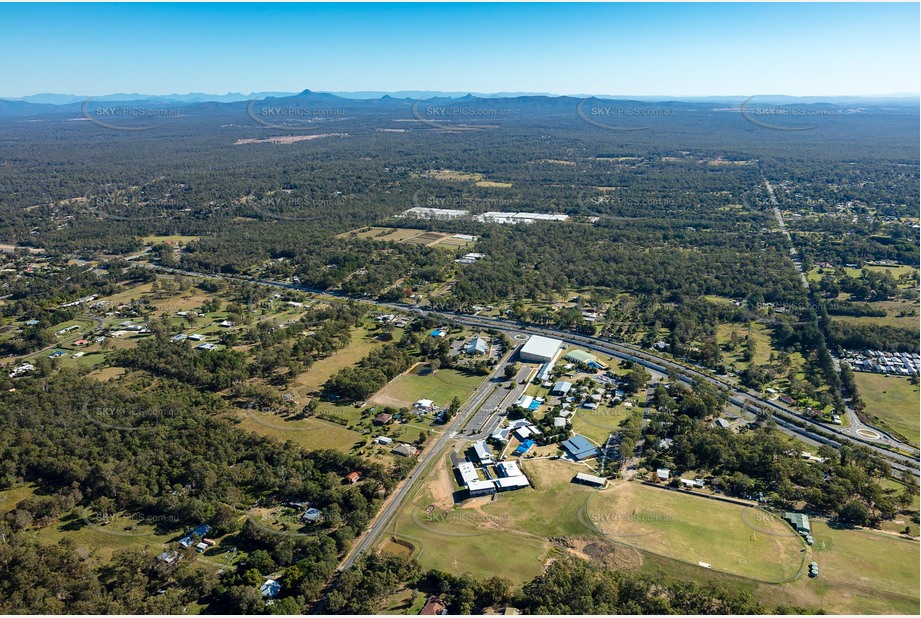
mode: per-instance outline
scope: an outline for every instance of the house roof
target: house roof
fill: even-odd
[[[467,345],[466,350],[469,354],[483,354],[487,351],[488,347],[488,343],[481,337],[477,336]]]
[[[402,455],[407,456],[415,455],[416,449],[409,444],[401,443],[392,450],[392,452]]]
[[[437,597],[431,596],[427,601],[420,612],[420,615],[447,615],[447,605],[445,601]]]

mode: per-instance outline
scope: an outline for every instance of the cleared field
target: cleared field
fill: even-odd
[[[713,570],[767,582],[778,582],[794,576],[798,573],[803,562],[803,556],[800,551],[804,544],[796,533],[784,522],[753,508],[722,502],[688,494],[681,491],[670,491],[634,483],[617,483],[611,489],[597,493],[589,504],[588,513],[593,523],[613,541],[662,556],[695,565],[701,562],[711,564]]]
[[[919,607],[919,542],[897,538],[893,535],[867,530],[834,529],[822,522],[814,522],[811,529],[816,543],[811,549],[811,559],[819,564],[820,576],[814,580],[805,576],[794,582],[762,589],[764,596],[770,595],[774,603],[811,607],[822,607],[827,613],[844,614],[885,614],[900,613],[917,615]]]
[[[370,227],[341,234],[337,237],[344,238],[355,237],[383,241],[388,241],[429,246],[446,249],[454,249],[470,245],[471,241],[464,239],[454,238],[454,234],[434,231],[426,231],[417,229],[401,228]]]
[[[191,242],[199,240],[200,237],[196,236],[180,235],[169,235],[167,236],[150,236],[144,237],[143,241],[147,244],[167,243],[174,244],[187,244]]]
[[[480,181],[485,177],[481,174],[477,173],[470,173],[452,170],[431,170],[420,174],[424,177],[427,177],[442,181],[455,182],[459,182]]]
[[[116,550],[124,548],[147,549],[155,555],[161,551],[164,544],[179,538],[184,529],[178,527],[164,534],[157,534],[154,525],[121,515],[113,517],[108,525],[103,526],[84,519],[81,507],[52,525],[31,532],[40,543],[55,544],[65,538],[75,543],[76,552],[95,553],[102,562],[108,562]]]
[[[908,377],[886,377],[885,375],[860,372],[854,372],[855,377],[860,395],[866,405],[865,414],[877,417],[894,429],[917,443],[921,440],[921,419],[919,419],[919,386],[911,384]]]
[[[426,365],[416,365],[413,369],[397,377],[368,400],[372,403],[400,407],[411,407],[414,402],[420,399],[430,399],[440,406],[447,406],[456,395],[463,402],[483,380],[483,376],[469,376],[452,369],[444,369],[431,373]]]
[[[96,379],[102,382],[105,382],[125,374],[127,373],[127,369],[120,367],[107,367],[95,370],[88,374],[88,377]]]
[[[19,487],[15,487],[4,491],[0,491],[0,514],[8,512],[14,509],[17,504],[23,500],[31,496],[35,491],[36,487],[32,485],[24,485]]]
[[[495,181],[482,180],[474,183],[476,186],[490,188],[509,188],[513,186],[512,183]]]
[[[414,236],[403,241],[406,244],[416,244],[428,246],[436,243],[448,237],[448,235],[440,232],[422,232]]]
[[[289,440],[308,450],[331,449],[348,452],[359,442],[364,443],[365,439],[361,434],[334,423],[312,418],[288,421],[277,415],[256,410],[239,410],[235,412],[240,421],[241,428],[263,436],[274,438],[282,442]]]
[[[757,365],[765,365],[769,363],[770,354],[774,351],[771,346],[771,341],[769,331],[763,324],[753,323],[751,328],[735,324],[719,324],[717,328],[717,343],[722,347],[729,343],[731,332],[735,332],[743,338],[750,333],[756,343],[756,347],[753,362]],[[744,343],[735,351],[724,351],[724,357],[727,362],[733,363],[739,367],[746,367],[750,364],[741,360],[744,349]]]
[[[332,376],[343,368],[354,365],[365,357],[374,349],[383,346],[384,342],[377,340],[378,333],[370,331],[362,326],[352,330],[350,344],[326,358],[320,360],[313,364],[309,370],[299,375],[294,381],[292,391],[296,394],[305,395],[310,392],[319,390],[322,385]],[[395,329],[393,332],[394,342],[398,341],[402,336],[402,329]]]
[[[541,573],[550,545],[545,537],[532,534],[520,529],[516,520],[537,517],[552,517],[553,513],[547,514],[526,507],[537,507],[540,499],[537,491],[527,489],[504,493],[491,503],[488,497],[465,500],[462,508],[454,506],[454,498],[463,499],[464,495],[452,495],[457,489],[448,459],[436,465],[425,483],[411,501],[407,501],[397,518],[392,531],[395,538],[413,544],[414,554],[424,568],[436,568],[455,573],[470,572],[482,577],[502,575],[520,584]],[[546,505],[555,513],[558,503]],[[531,494],[522,504],[522,494]],[[514,512],[514,520],[507,515],[506,511]]]

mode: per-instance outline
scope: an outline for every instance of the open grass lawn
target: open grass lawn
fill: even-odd
[[[162,551],[164,544],[179,539],[186,529],[178,525],[165,533],[157,533],[155,525],[138,520],[129,516],[119,515],[112,518],[109,524],[102,526],[91,518],[83,519],[83,508],[77,508],[71,513],[64,516],[58,521],[48,526],[31,532],[39,542],[46,544],[55,544],[62,539],[68,539],[74,542],[78,552],[95,552],[102,562],[108,562],[117,550],[125,548],[143,549],[147,548],[155,555]]]
[[[69,353],[66,357],[61,357],[59,361],[62,367],[88,367],[92,368],[104,363],[105,361],[106,354],[98,351],[93,352],[87,352],[84,356],[74,359]]]
[[[753,323],[751,328],[737,324],[719,324],[717,330],[717,342],[723,349],[724,358],[727,364],[734,364],[740,369],[748,366],[750,364],[741,360],[744,349],[744,341],[735,351],[727,351],[724,347],[730,341],[730,334],[734,331],[743,339],[750,333],[757,344],[753,361],[757,365],[767,365],[772,351],[770,334],[766,326],[759,323]]]
[[[428,599],[428,595],[408,588],[403,588],[387,598],[378,610],[381,614],[390,615],[418,615]]]
[[[414,402],[420,399],[431,399],[439,406],[447,406],[455,396],[463,402],[467,399],[476,387],[483,382],[484,376],[470,376],[452,369],[442,369],[431,373],[427,365],[421,364],[407,372],[398,376],[370,398],[369,403],[387,405],[398,408],[403,407],[411,407]]]
[[[96,379],[102,382],[106,382],[110,380],[121,376],[127,373],[127,369],[120,367],[102,367],[104,368],[97,369],[88,374],[88,377]]]
[[[866,414],[871,417],[875,416],[916,443],[921,442],[921,420],[919,420],[919,387],[910,383],[908,377],[886,377],[882,374],[854,372],[860,395],[866,405]]]
[[[806,545],[787,524],[756,509],[691,495],[684,491],[670,491],[634,483],[618,483],[592,497],[587,513],[598,528],[614,541],[656,554],[695,565],[701,562],[709,563],[714,570],[768,582],[777,582],[796,575],[804,561],[800,549]]]
[[[622,421],[629,417],[633,410],[637,410],[637,405],[630,409],[621,404],[615,407],[603,405],[594,410],[590,410],[577,407],[575,416],[571,418],[574,433],[583,435],[596,443],[603,445],[606,441],[610,433],[618,429]]]
[[[822,607],[827,613],[844,614],[883,614],[900,613],[917,615],[919,607],[919,543],[883,533],[869,530],[832,529],[823,522],[812,522],[812,531],[816,543],[810,550],[810,559],[819,563],[820,575],[815,580],[804,576],[797,580],[780,586],[763,587],[761,591],[776,604],[782,603],[807,607]]]
[[[29,484],[0,491],[0,514],[12,511],[18,503],[32,495],[35,492],[36,486]]]
[[[309,370],[299,375],[294,381],[294,387],[292,391],[297,395],[305,395],[310,392],[318,391],[327,380],[342,369],[356,364],[373,350],[386,344],[377,339],[378,331],[371,331],[364,327],[357,327],[352,330],[350,344],[328,357],[315,362]],[[394,337],[393,342],[399,341],[403,333],[403,329],[395,329],[392,333]]]
[[[361,434],[334,423],[313,418],[288,421],[277,415],[256,410],[238,410],[234,413],[241,419],[240,427],[260,435],[277,439],[283,442],[289,440],[308,450],[333,449],[348,453],[359,442],[365,440]]]
[[[178,235],[170,235],[168,236],[147,236],[142,241],[148,244],[167,243],[171,243],[175,244],[179,243],[186,244],[200,239],[196,236]]]
[[[534,533],[535,528],[554,529],[556,520],[563,521],[556,510],[566,505],[532,489],[526,489],[503,493],[491,502],[489,497],[469,499],[458,505],[453,504],[455,497],[460,500],[466,497],[465,492],[453,494],[458,490],[448,458],[433,467],[424,485],[403,507],[390,531],[397,538],[413,545],[414,555],[425,568],[436,568],[455,573],[469,571],[482,578],[497,575],[505,576],[517,583],[522,583],[541,573],[550,545],[544,535]],[[538,518],[546,522],[542,528],[534,520]]]

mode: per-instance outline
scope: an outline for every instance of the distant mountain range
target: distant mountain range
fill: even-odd
[[[112,109],[97,113],[118,113],[117,104],[173,116],[239,114],[254,101],[262,108],[286,105],[343,110],[353,113],[391,113],[394,109],[403,114],[418,101],[423,100],[428,104],[476,106],[486,108],[514,108],[520,112],[553,113],[565,111],[570,112],[588,98],[585,94],[571,95],[504,93],[485,94],[429,91],[369,92],[332,93],[306,90],[299,93],[269,92],[216,95],[193,93],[182,95],[113,94],[89,98],[77,95],[44,93],[16,99],[0,98],[0,118],[42,118],[89,119],[87,110],[108,107]],[[593,95],[593,100],[614,101],[641,106],[652,106],[695,112],[706,111],[724,111],[746,107],[770,105],[799,105],[843,111],[873,111],[879,113],[918,114],[919,95],[896,95],[881,97],[794,97],[781,95],[690,97],[672,97]]]
[[[43,93],[21,97],[0,97],[1,101],[15,101],[39,105],[50,105],[59,106],[85,102],[90,99],[97,102],[128,101],[143,101],[151,103],[195,103],[214,102],[223,103],[311,95],[331,95],[341,99],[362,100],[391,98],[396,99],[462,98],[472,96],[480,99],[534,97],[561,97],[580,98],[593,97],[601,99],[642,101],[647,102],[714,102],[741,103],[752,95],[736,95],[695,97],[687,96],[601,95],[579,94],[561,95],[552,93],[512,92],[487,93],[431,91],[390,91],[319,92],[305,90],[299,93],[285,92],[228,93],[221,95],[202,93],[175,94],[161,95],[157,94],[119,93],[95,96],[52,93]],[[785,95],[758,95],[758,101],[763,103],[794,104],[830,103],[839,105],[904,103],[919,100],[919,94],[898,93],[879,96],[817,96],[797,97]]]

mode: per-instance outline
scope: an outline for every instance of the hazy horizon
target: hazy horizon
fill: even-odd
[[[44,93],[167,93],[300,92],[306,83],[314,91],[336,93],[418,91],[421,83],[425,91],[492,93],[616,93],[604,96],[682,98],[780,93],[786,96],[890,96],[920,92],[918,3],[817,3],[427,4],[111,4],[1,4],[0,19],[7,26],[0,42],[0,58],[5,58],[4,98],[19,98]]]

